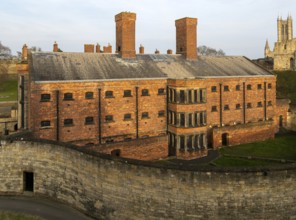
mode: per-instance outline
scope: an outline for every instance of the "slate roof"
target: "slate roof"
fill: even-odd
[[[211,57],[207,57],[199,56],[196,61],[190,61],[186,60],[180,55],[171,55],[153,54],[137,55],[135,59],[122,59],[116,54],[77,53],[64,53],[42,52],[34,52],[30,54],[29,65],[33,81],[49,81],[72,80],[93,80],[116,79],[151,78],[173,78],[180,79],[184,78],[213,77],[246,76],[265,76],[273,74],[255,64],[245,57],[239,56]]]

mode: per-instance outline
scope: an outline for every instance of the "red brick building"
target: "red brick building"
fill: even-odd
[[[207,155],[208,149],[215,149],[225,145],[234,145],[273,138],[277,128],[276,83],[276,77],[268,71],[258,66],[244,57],[197,57],[197,18],[185,18],[176,20],[176,55],[170,49],[167,54],[145,54],[142,45],[137,55],[135,48],[135,28],[136,14],[124,12],[115,16],[116,28],[116,51],[113,55],[111,45],[102,54],[99,45],[85,45],[85,53],[34,52],[28,54],[29,77],[27,89],[29,94],[23,104],[23,125],[32,131],[35,138],[47,139],[73,143],[83,146],[93,145],[91,149],[124,157],[148,160],[174,156],[178,158],[191,159]],[[286,107],[282,107],[281,113]]]

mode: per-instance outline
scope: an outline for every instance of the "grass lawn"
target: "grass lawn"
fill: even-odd
[[[0,102],[3,101],[16,101],[17,99],[17,88],[18,84],[17,80],[6,80],[8,81],[0,82]]]
[[[34,216],[28,215],[16,213],[8,211],[0,211],[0,219],[3,220],[42,220],[44,219],[36,216]]]
[[[219,167],[257,167],[264,166],[279,165],[280,163],[269,161],[257,160],[253,160],[241,158],[226,157],[222,156],[214,161],[214,164]]]
[[[240,146],[227,147],[220,149],[220,153],[221,155],[225,154],[235,156],[247,156],[260,157],[278,159],[295,160],[296,162],[296,135],[284,135],[286,136],[281,136],[274,139],[255,143],[239,145]]]

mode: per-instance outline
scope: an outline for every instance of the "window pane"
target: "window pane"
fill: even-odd
[[[51,94],[41,94],[41,101],[50,101],[51,96],[49,95]]]
[[[73,98],[73,94],[71,93],[65,93],[64,96],[64,100],[72,100]]]

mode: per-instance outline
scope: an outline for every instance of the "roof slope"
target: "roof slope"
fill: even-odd
[[[196,77],[211,77],[242,76],[271,75],[271,73],[253,63],[245,57],[200,57],[195,61],[190,61],[186,60],[180,55],[139,55],[134,59],[122,59],[116,54],[75,53],[33,52],[29,60],[30,72],[34,81],[78,80],[111,79],[151,78],[174,78],[178,79]]]

